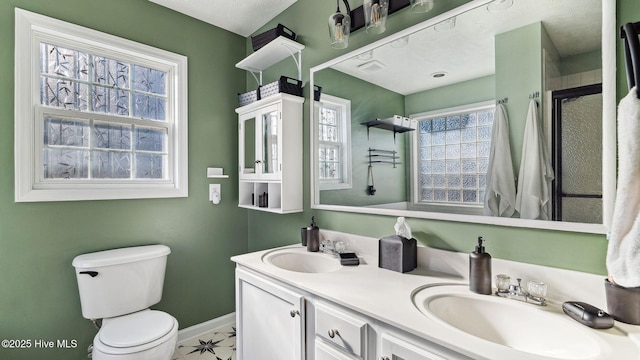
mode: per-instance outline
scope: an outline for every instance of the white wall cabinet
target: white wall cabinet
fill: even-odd
[[[252,360],[257,359],[299,360],[305,360],[305,299],[303,295],[290,290],[271,281],[265,279],[243,269],[236,269],[236,297],[237,353],[238,359]]]
[[[303,212],[302,157],[302,130],[304,98],[284,93],[279,93],[236,109],[238,116],[239,142],[239,206],[252,209],[280,213]]]

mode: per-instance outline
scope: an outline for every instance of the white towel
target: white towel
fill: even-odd
[[[636,88],[634,87],[627,96],[620,101],[618,108],[618,178],[617,191],[609,239],[607,257],[607,267],[610,277],[618,284],[625,287],[640,287],[640,141],[640,101],[636,96]]]
[[[541,126],[538,118],[537,105],[535,100],[530,101],[525,127],[521,160],[518,181],[518,189],[516,199],[516,209],[520,214],[520,218],[527,219],[532,219],[549,220],[550,218],[547,205],[551,197],[551,182],[554,178],[554,172],[551,165],[549,153]]]
[[[516,191],[514,173],[509,140],[509,126],[508,119],[505,107],[501,103],[495,107],[489,162],[487,176],[487,180],[484,202],[484,215],[511,217],[515,211]]]

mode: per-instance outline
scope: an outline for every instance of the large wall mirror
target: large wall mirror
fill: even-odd
[[[594,233],[606,233],[613,207],[616,180],[615,145],[615,2],[604,0],[524,0],[502,1],[476,0],[381,40],[312,68],[310,76],[311,86],[321,87],[320,97],[311,102],[311,208],[321,209]],[[524,179],[534,178],[547,164],[546,181],[543,186],[540,216],[521,213],[492,214],[484,204],[490,152],[505,155],[505,140],[492,140],[493,129],[508,119],[508,145],[515,182],[522,181],[520,169],[525,166]],[[527,127],[527,119],[536,117],[540,131],[538,138]],[[529,150],[531,141],[541,145],[537,152]],[[500,167],[491,176],[502,178]],[[498,106],[504,115],[496,115]]]

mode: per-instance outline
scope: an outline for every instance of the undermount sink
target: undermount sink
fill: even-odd
[[[412,299],[416,307],[425,315],[437,321],[466,333],[500,345],[506,346],[526,353],[558,359],[596,359],[601,353],[601,343],[591,330],[564,316],[557,305],[541,307],[495,296],[481,295],[470,292],[467,285],[453,284],[445,284],[420,288],[413,292]]]
[[[342,267],[338,258],[331,255],[321,253],[307,252],[305,248],[290,248],[269,252],[263,256],[263,261],[268,264],[290,271],[306,273],[324,273],[336,271]]]

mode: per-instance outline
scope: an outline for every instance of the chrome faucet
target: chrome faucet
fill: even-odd
[[[517,278],[518,284],[510,284],[508,289],[498,289],[495,294],[498,296],[541,306],[546,306],[546,301],[544,297],[546,294],[546,284],[536,281],[529,282],[530,292],[523,289],[521,284],[522,278]],[[531,292],[535,290],[535,294]]]

